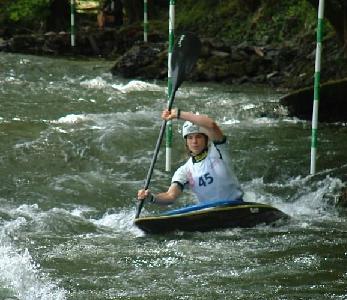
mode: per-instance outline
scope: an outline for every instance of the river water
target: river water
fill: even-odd
[[[347,170],[347,129],[345,124],[319,124],[317,175],[309,177],[311,123],[287,117],[285,109],[279,105],[280,92],[268,88],[185,82],[176,94],[175,104],[182,109],[206,113],[215,118],[229,137],[235,170],[244,189],[246,200],[271,204],[291,216],[291,220],[276,227],[264,226],[248,229],[236,229],[204,233],[175,233],[155,236],[145,235],[133,225],[136,192],[144,183],[161,123],[159,115],[166,102],[166,83],[122,79],[110,76],[111,63],[100,60],[72,60],[0,53],[0,293],[0,299],[243,299],[347,299],[347,212],[334,206]],[[150,186],[155,193],[168,187],[172,173],[164,171],[165,150],[161,150]],[[179,134],[181,122],[175,121],[173,125],[174,135],[173,170],[185,160],[182,141]],[[145,204],[142,215],[161,212],[162,208]],[[172,208],[192,203],[191,195],[186,194]]]

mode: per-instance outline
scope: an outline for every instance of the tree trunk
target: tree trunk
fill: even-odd
[[[343,9],[344,13],[344,41],[343,39],[344,45],[344,57],[347,58],[347,4],[345,0],[344,3],[344,11]]]
[[[123,0],[123,5],[125,13],[125,17],[128,24],[132,24],[138,22],[142,20],[143,12],[143,1],[139,0]]]
[[[329,0],[325,2],[324,15],[326,19],[327,19],[334,29],[336,33],[338,39],[340,43],[344,50],[345,55],[347,55],[347,46],[346,48],[347,42],[347,5],[346,0]],[[319,0],[306,0],[310,3],[318,10]]]
[[[70,4],[69,0],[54,0],[51,2],[50,9],[50,14],[47,19],[46,25],[46,29],[48,30],[55,31],[67,31],[69,27],[70,9]]]

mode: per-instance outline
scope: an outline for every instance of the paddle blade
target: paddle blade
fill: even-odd
[[[173,50],[171,62],[172,80],[172,85],[173,89],[169,100],[168,109],[171,109],[174,100],[175,94],[178,88],[184,80],[187,74],[191,72],[199,56],[201,48],[201,43],[198,37],[191,33],[185,33],[178,38]],[[157,142],[150,168],[149,169],[144,189],[148,189],[150,181],[153,171],[154,167],[165,130],[166,125],[166,121],[163,121],[162,126]],[[135,218],[137,219],[141,212],[142,208],[144,204],[144,200],[140,200],[142,201],[138,201]]]
[[[195,34],[191,33],[184,33],[178,37],[173,50],[171,62],[172,80],[173,91],[177,91],[178,87],[179,87],[186,77],[192,70],[200,54],[201,48],[201,43],[199,39]]]

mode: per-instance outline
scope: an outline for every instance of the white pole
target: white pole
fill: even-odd
[[[75,0],[71,0],[70,5],[70,13],[71,19],[70,17],[71,25],[70,23],[71,29],[71,46],[74,47],[75,47],[76,43],[75,42]]]
[[[175,14],[175,0],[170,0],[169,11],[169,40],[168,63],[168,96],[169,100],[172,92],[172,75],[171,64],[172,54],[174,43],[174,36]],[[172,139],[173,135],[172,128],[172,122],[171,120],[167,122],[166,131],[166,162],[165,169],[167,172],[171,171],[172,157]]]
[[[316,171],[316,165],[317,143],[318,119],[318,112],[320,96],[320,85],[321,63],[322,43],[323,29],[324,7],[324,0],[320,0],[318,10],[317,33],[316,55],[315,64],[314,87],[313,109],[312,114],[312,125],[311,148],[311,155],[310,174],[314,175]]]
[[[148,8],[148,4],[147,0],[144,0],[144,42],[147,42],[148,40],[148,14],[147,10]]]

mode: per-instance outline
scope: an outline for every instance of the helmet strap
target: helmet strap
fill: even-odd
[[[207,157],[208,152],[208,148],[205,148],[203,151],[196,155],[192,155],[192,153],[190,153],[191,157],[192,157],[193,163],[197,163],[203,160]]]

